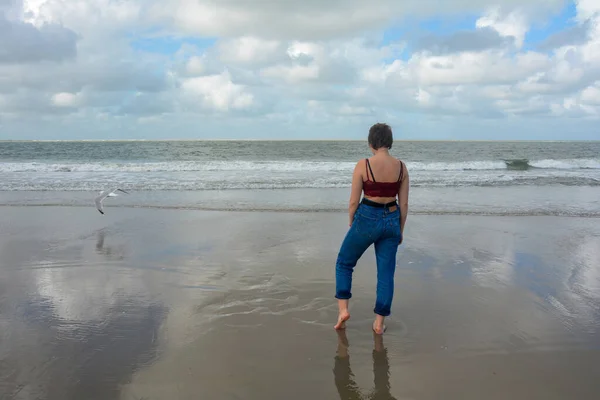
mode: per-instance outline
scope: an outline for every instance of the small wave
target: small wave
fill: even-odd
[[[525,159],[517,159],[513,160],[506,160],[505,162],[507,169],[512,170],[521,171],[525,171],[529,169],[531,167],[529,163],[529,160]]]
[[[170,172],[137,173],[133,172],[93,173],[8,173],[0,174],[0,191],[80,191],[93,190],[112,185],[116,182],[132,190],[142,191],[165,190],[206,191],[215,190],[266,189],[329,188],[349,188],[351,184],[351,172],[340,171],[333,173],[310,172],[294,173],[275,171],[254,173],[234,171],[205,173],[187,172],[174,173]],[[600,170],[555,171],[549,170],[533,170],[526,173],[498,170],[500,171],[421,171],[411,173],[411,187],[524,186],[600,186]]]
[[[560,160],[546,159],[548,160],[542,160],[530,162],[530,165],[535,168],[544,169],[600,169],[600,160],[592,159],[582,159]]]
[[[0,163],[0,172],[132,172],[189,172],[236,171],[271,171],[290,172],[313,171],[343,171],[352,170],[355,164],[350,162],[287,161],[184,161],[162,162],[112,162],[108,161],[95,163],[42,163],[38,162],[24,163]]]
[[[274,181],[250,182],[226,180],[219,182],[165,180],[157,181],[149,179],[142,180],[131,177],[127,179],[118,179],[121,185],[131,190],[140,192],[161,191],[222,191],[245,190],[340,189],[349,189],[351,182],[338,180],[326,181],[308,181],[296,182]],[[532,186],[541,187],[545,186],[600,187],[600,179],[580,177],[539,177],[514,179],[510,177],[482,177],[478,179],[456,179],[422,180],[414,178],[411,182],[411,188],[448,188],[471,187],[507,187]],[[4,182],[0,181],[0,192],[17,192],[21,191],[38,192],[53,192],[94,191],[114,184],[114,180],[107,176],[106,179],[81,181],[80,180],[58,181],[52,180],[46,181]]]
[[[506,169],[506,164],[502,161],[466,161],[464,162],[406,162],[408,169],[418,171],[474,171],[499,170]]]
[[[117,162],[111,161],[92,163],[10,162],[0,163],[0,172],[39,172],[43,173],[54,172],[62,173],[79,172],[191,172],[234,171],[238,172],[251,171],[306,172],[349,172],[354,168],[355,162],[299,161],[183,161],[161,162]],[[510,170],[525,171],[533,168],[540,169],[562,169],[566,170],[579,169],[600,169],[600,161],[596,159],[548,160],[530,161],[526,159],[492,161],[434,162],[419,162],[411,161],[405,162],[410,171],[467,171]]]
[[[505,160],[506,167],[510,170],[525,171],[532,169],[566,170],[585,169],[600,169],[600,160],[594,159],[570,159],[558,160],[554,159],[536,160],[532,161],[525,159],[515,159],[513,160]]]

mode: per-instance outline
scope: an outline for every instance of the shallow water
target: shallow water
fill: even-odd
[[[549,216],[600,217],[600,187],[569,187],[559,186],[531,187],[523,187],[455,188],[412,188],[410,192],[410,213],[424,215],[485,215],[508,216]],[[339,189],[316,189],[235,190],[215,191],[133,191],[129,194],[107,199],[104,203],[106,209],[110,211],[113,207],[211,211],[267,211],[310,212],[332,211],[347,213],[349,188]],[[90,207],[98,192],[60,192],[56,191],[6,192],[0,191],[0,206],[54,206]]]
[[[599,390],[596,371],[600,356],[600,230],[595,218],[525,217],[410,216],[405,243],[399,253],[393,314],[381,343],[370,331],[375,283],[373,251],[369,251],[356,268],[351,320],[344,337],[331,329],[337,312],[333,294],[335,257],[346,227],[346,215],[334,213],[297,213],[215,212],[113,208],[103,217],[89,207],[0,207],[0,269],[0,398],[29,399],[160,399],[169,398],[268,399],[351,398],[359,393],[374,399],[467,399],[596,398]]]

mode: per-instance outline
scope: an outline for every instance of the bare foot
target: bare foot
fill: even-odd
[[[382,335],[387,329],[387,327],[382,323],[377,322],[379,321],[375,321],[373,324],[373,329],[374,333],[378,335]]]
[[[338,318],[337,324],[334,327],[336,330],[345,329],[346,325],[346,321],[350,319],[350,315],[348,311],[340,311]]]

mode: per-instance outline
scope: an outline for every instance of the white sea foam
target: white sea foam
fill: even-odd
[[[407,162],[407,169],[419,171],[462,171],[479,170],[483,171],[488,170],[500,170],[507,169],[507,164],[503,161],[467,161],[465,162],[454,162],[450,163],[446,162]]]
[[[158,162],[6,162],[0,163],[0,190],[9,191],[29,190],[40,191],[62,191],[96,190],[117,181],[133,190],[207,190],[301,188],[334,188],[349,187],[355,162],[302,161],[298,160],[274,161],[180,161]],[[541,160],[528,163],[524,160],[506,161],[424,162],[407,162],[412,186],[417,187],[491,186],[525,185],[542,186],[559,184],[573,186],[600,186],[600,162],[594,159],[560,160]]]
[[[549,159],[547,160],[532,161],[528,163],[531,167],[543,169],[600,169],[600,160],[594,159],[581,159],[561,160],[557,160]]]
[[[344,172],[351,171],[355,167],[355,162],[298,161],[241,161],[181,161],[159,162],[119,162],[111,161],[92,163],[78,163],[74,162],[66,163],[38,162],[6,162],[0,163],[0,172],[153,172],[234,171],[238,172],[251,171],[302,172]],[[406,162],[409,171],[483,171],[504,170],[508,169],[506,161],[467,161],[463,162]],[[600,169],[600,159],[575,159],[573,160],[549,160],[529,161],[529,166],[540,169],[562,169],[566,170],[579,169]]]

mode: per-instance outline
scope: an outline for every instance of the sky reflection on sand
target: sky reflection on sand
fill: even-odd
[[[335,398],[341,389],[334,384],[348,379],[338,372],[331,376],[338,337],[332,328],[336,310],[332,291],[335,256],[346,228],[344,214],[203,213],[199,212],[114,209],[106,219],[81,208],[57,208],[45,219],[33,208],[11,208],[0,214],[0,226],[8,227],[0,242],[0,326],[3,340],[0,344],[0,392],[18,399],[40,396],[51,399],[80,398],[245,398]],[[558,396],[569,391],[583,397],[594,384],[580,368],[600,361],[600,300],[600,231],[595,220],[562,218],[447,217],[412,216],[408,239],[399,252],[394,310],[385,339],[391,396],[433,398],[443,384],[450,392],[470,400],[480,394],[474,387],[459,386],[453,369],[466,368],[484,388],[528,376],[530,393]],[[352,343],[352,368],[357,385],[367,391],[373,384],[371,320],[374,297],[374,253],[370,249],[356,267],[352,319],[346,332]],[[548,384],[542,376],[549,372],[561,374],[569,379]],[[423,385],[423,376],[439,376],[438,386]],[[511,398],[523,398],[524,389],[515,383]],[[386,393],[386,382],[378,392]],[[493,366],[496,375],[486,373]]]

